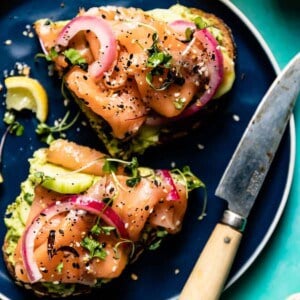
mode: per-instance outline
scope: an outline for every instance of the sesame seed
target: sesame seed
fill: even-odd
[[[70,100],[68,99],[64,99],[64,103],[63,101],[65,107],[66,106],[70,103]]]
[[[117,266],[115,264],[112,268],[112,272],[115,272],[117,268]]]
[[[3,43],[6,45],[11,45],[12,44],[12,40],[7,40]]]
[[[138,276],[134,273],[131,274],[131,279],[135,281],[138,280]]]
[[[174,274],[177,275],[181,272],[180,271],[178,268],[174,270]]]
[[[231,117],[233,117],[233,120],[237,122],[240,121],[240,117],[237,115],[235,114]]]
[[[198,145],[197,143],[197,148],[200,150],[202,150],[206,147],[204,145],[199,143]]]

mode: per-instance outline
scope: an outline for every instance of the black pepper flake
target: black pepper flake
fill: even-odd
[[[79,263],[72,263],[72,267],[76,269],[80,269],[80,267]]]

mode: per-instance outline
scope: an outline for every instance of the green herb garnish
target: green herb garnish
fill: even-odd
[[[139,167],[137,158],[133,157],[131,161],[126,161],[118,159],[110,158],[106,159],[102,169],[105,173],[109,173],[113,174],[117,171],[118,165],[118,164],[122,164],[125,165],[124,171],[132,178],[127,179],[126,181],[126,185],[130,187],[134,187],[135,186],[140,182],[141,178],[140,173],[138,167]]]
[[[189,27],[187,28],[186,28],[185,32],[186,40],[187,42],[192,40],[194,32],[195,31],[191,28]]]
[[[168,69],[171,67],[172,57],[170,54],[165,51],[160,50],[158,46],[159,38],[157,32],[155,32],[152,36],[153,43],[152,43],[151,47],[147,49],[147,50],[149,57],[148,57],[146,66],[152,69],[151,70],[151,71],[146,74],[146,82],[154,89],[158,91],[161,91],[167,89],[172,82],[168,80],[168,79],[163,82],[161,86],[157,87],[153,85],[153,77],[163,75],[164,71],[164,69]]]
[[[107,159],[106,158],[103,166],[102,169],[104,173],[107,173],[116,172],[118,167],[118,162]]]
[[[185,98],[178,98],[174,100],[174,105],[177,110],[182,110],[184,107],[185,102],[186,102]]]
[[[89,255],[91,259],[95,257],[99,258],[103,260],[106,258],[107,254],[107,253],[103,247],[103,244],[87,236],[81,241],[81,246],[89,251]]]
[[[113,248],[114,253],[114,257],[115,259],[119,259],[120,257],[119,251],[119,247],[124,244],[129,244],[127,243],[131,244],[132,247],[131,252],[129,256],[131,258],[133,257],[135,250],[135,244],[132,240],[126,239],[121,238],[119,242],[115,244],[115,246]]]
[[[207,196],[207,192],[205,184],[197,177],[192,173],[189,166],[184,166],[182,170],[178,169],[171,170],[173,171],[171,172],[175,174],[177,173],[182,179],[186,187],[186,191],[187,193],[197,188],[203,188],[204,192],[204,202],[202,211],[199,217],[197,219],[202,220],[206,214]]]
[[[109,234],[116,229],[115,227],[111,226],[102,226],[98,224],[95,224],[91,229],[91,231],[90,232],[95,235],[100,235],[102,233],[107,235],[111,235]]]
[[[37,53],[34,58],[36,59],[38,58],[42,58],[46,59],[46,61],[50,62],[54,60],[54,59],[58,57],[59,54],[58,53],[53,46],[48,53],[48,54],[41,53]]]
[[[63,53],[68,60],[72,65],[82,65],[86,64],[86,59],[82,57],[78,50],[77,50],[73,48],[66,49]]]
[[[56,269],[59,274],[61,274],[64,266],[63,262],[61,262],[57,265]]]
[[[70,112],[68,111],[65,115],[63,119],[55,125],[51,126],[50,126],[45,123],[39,123],[36,129],[36,134],[40,136],[42,141],[48,144],[50,144],[55,138],[54,134],[57,133],[59,134],[59,137],[64,137],[64,131],[65,131],[75,124],[78,118],[80,113],[78,113],[70,123],[66,123],[69,116]]]
[[[16,121],[16,117],[14,113],[11,111],[6,111],[3,119],[4,123],[8,125],[8,126],[3,134],[1,138],[0,145],[0,165],[2,161],[2,157],[4,146],[8,133],[13,134],[17,136],[21,136],[24,132],[24,126],[18,122]],[[0,174],[0,182],[1,184],[4,180],[1,171]]]
[[[5,124],[9,125],[8,129],[9,133],[14,134],[17,136],[21,136],[24,132],[24,126],[17,121],[16,122],[16,117],[14,113],[11,111],[6,111],[4,115],[4,116],[3,120]]]
[[[205,22],[201,16],[197,16],[197,17],[193,19],[193,21],[198,29],[203,29],[207,27],[208,27],[207,23]]]
[[[160,66],[167,68],[170,68],[170,65],[172,57],[170,54],[162,52],[155,52],[148,57],[147,63],[147,67],[154,68],[156,68]]]
[[[168,236],[168,233],[166,229],[157,229],[156,234],[157,239],[151,244],[149,245],[148,249],[151,250],[155,250],[160,247],[162,240],[167,234]]]

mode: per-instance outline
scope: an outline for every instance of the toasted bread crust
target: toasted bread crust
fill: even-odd
[[[9,263],[8,256],[6,250],[7,246],[8,248],[8,243],[6,239],[5,239],[2,249],[4,262],[5,262],[7,269],[10,275],[14,278],[15,278],[15,272],[13,264],[10,261]]]

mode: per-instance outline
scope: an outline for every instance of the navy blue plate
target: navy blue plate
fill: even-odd
[[[91,295],[88,299],[121,299],[125,300],[152,299],[163,300],[177,295],[182,288],[199,254],[225,207],[225,203],[213,195],[221,176],[251,116],[268,87],[276,76],[276,67],[262,43],[249,28],[249,24],[242,19],[231,9],[221,2],[209,0],[181,0],[181,4],[206,10],[214,13],[223,19],[232,29],[237,46],[236,81],[232,90],[223,100],[227,103],[221,113],[205,127],[189,136],[159,148],[149,150],[141,159],[144,164],[154,167],[169,167],[174,163],[179,167],[188,164],[207,186],[208,196],[207,215],[202,222],[197,219],[202,209],[203,192],[199,191],[193,193],[189,203],[189,207],[181,233],[168,238],[156,252],[144,252],[139,261],[129,266],[122,276]],[[167,7],[177,2],[168,0],[162,1],[153,1],[135,0],[130,1],[53,0],[49,1],[31,0],[9,0],[1,4],[0,21],[0,58],[1,82],[3,82],[3,71],[13,69],[16,62],[24,62],[31,66],[31,76],[39,79],[48,92],[51,103],[48,123],[52,124],[54,120],[64,115],[66,109],[63,104],[59,80],[48,76],[45,63],[41,61],[35,62],[34,57],[40,50],[37,39],[26,36],[23,32],[28,30],[28,26],[38,18],[68,19],[74,16],[79,8],[111,4],[125,6],[133,6],[149,9],[157,7]],[[286,201],[294,158],[292,154],[294,134],[292,125],[286,132],[267,179],[250,216],[245,234],[230,275],[229,282],[234,282],[247,268],[262,249],[278,221]],[[38,122],[32,115],[25,113],[18,118],[25,126],[25,134],[21,137],[9,136],[5,145],[2,170],[5,182],[0,187],[0,241],[2,245],[5,232],[3,217],[7,205],[12,202],[19,193],[20,182],[26,178],[28,170],[28,159],[37,148],[45,146],[33,132]],[[2,295],[15,300],[34,298],[29,292],[15,285],[7,273],[2,257],[0,263],[0,291]],[[82,118],[67,134],[67,138],[86,145],[101,149],[99,142],[90,128],[81,125]],[[72,103],[70,109],[73,116],[78,108]],[[131,279],[132,272],[139,277],[136,281]],[[0,129],[3,133],[6,127],[0,121]],[[0,109],[0,117],[3,118],[4,104]],[[12,45],[5,45],[5,40],[12,40]],[[205,149],[199,149],[198,145],[203,145]],[[1,97],[4,103],[4,91]]]

